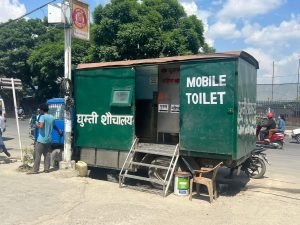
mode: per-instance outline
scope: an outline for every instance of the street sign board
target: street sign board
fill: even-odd
[[[10,86],[0,86],[1,89],[8,89],[12,90],[13,88]],[[16,88],[15,86],[15,90],[22,90],[22,87],[21,86],[17,86]]]
[[[80,39],[85,40],[89,40],[89,5],[80,1],[76,0],[73,0],[72,3],[72,12],[73,36]]]

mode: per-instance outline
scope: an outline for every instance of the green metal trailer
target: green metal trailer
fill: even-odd
[[[129,151],[135,147],[136,136],[142,146],[157,146],[156,153],[165,151],[164,147],[172,146],[177,149],[179,155],[198,161],[213,160],[222,161],[229,167],[235,167],[245,161],[255,147],[256,105],[256,80],[258,64],[254,57],[242,51],[211,54],[206,54],[149,59],[83,64],[78,65],[74,78],[74,90],[76,115],[75,138],[75,145],[80,153],[80,158],[90,166],[115,168],[121,169]],[[144,149],[141,155],[135,157],[140,159],[141,166],[150,151]],[[153,156],[147,159],[155,160]]]

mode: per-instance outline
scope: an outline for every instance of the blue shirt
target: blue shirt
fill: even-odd
[[[48,114],[45,114],[40,116],[39,121],[40,123],[44,123],[44,127],[43,128],[39,128],[39,132],[37,140],[38,142],[46,144],[52,142],[52,132],[54,124],[54,118],[53,116]]]
[[[283,131],[285,131],[285,121],[283,119],[279,119],[278,128],[278,130]]]

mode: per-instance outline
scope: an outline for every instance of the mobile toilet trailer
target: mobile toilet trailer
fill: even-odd
[[[211,165],[223,161],[227,167],[235,167],[240,165],[250,156],[250,152],[255,148],[256,102],[256,82],[258,63],[255,59],[245,51],[213,54],[207,54],[161,58],[85,64],[78,65],[74,78],[75,86],[74,90],[76,115],[75,136],[75,145],[80,154],[80,159],[90,166],[121,169],[120,180],[121,184],[128,178],[145,180],[162,185],[165,191],[174,171],[179,155],[188,166]],[[128,169],[144,168],[148,173],[148,177],[140,177],[128,174]]]

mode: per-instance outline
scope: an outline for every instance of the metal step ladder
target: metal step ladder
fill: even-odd
[[[125,184],[126,179],[131,179],[145,181],[158,184],[162,186],[162,194],[164,197],[167,195],[170,184],[172,180],[175,169],[178,161],[179,155],[179,144],[175,145],[153,144],[142,143],[138,143],[138,138],[135,138],[132,145],[130,150],[125,160],[121,170],[119,174],[119,188],[129,186]],[[164,180],[134,175],[128,173],[132,167],[141,167],[158,169],[162,170],[166,170],[166,175]],[[159,156],[166,156],[171,158],[169,165],[157,165],[143,162],[135,161],[135,157],[136,153],[144,153]],[[145,191],[145,188],[136,186],[134,189]]]

